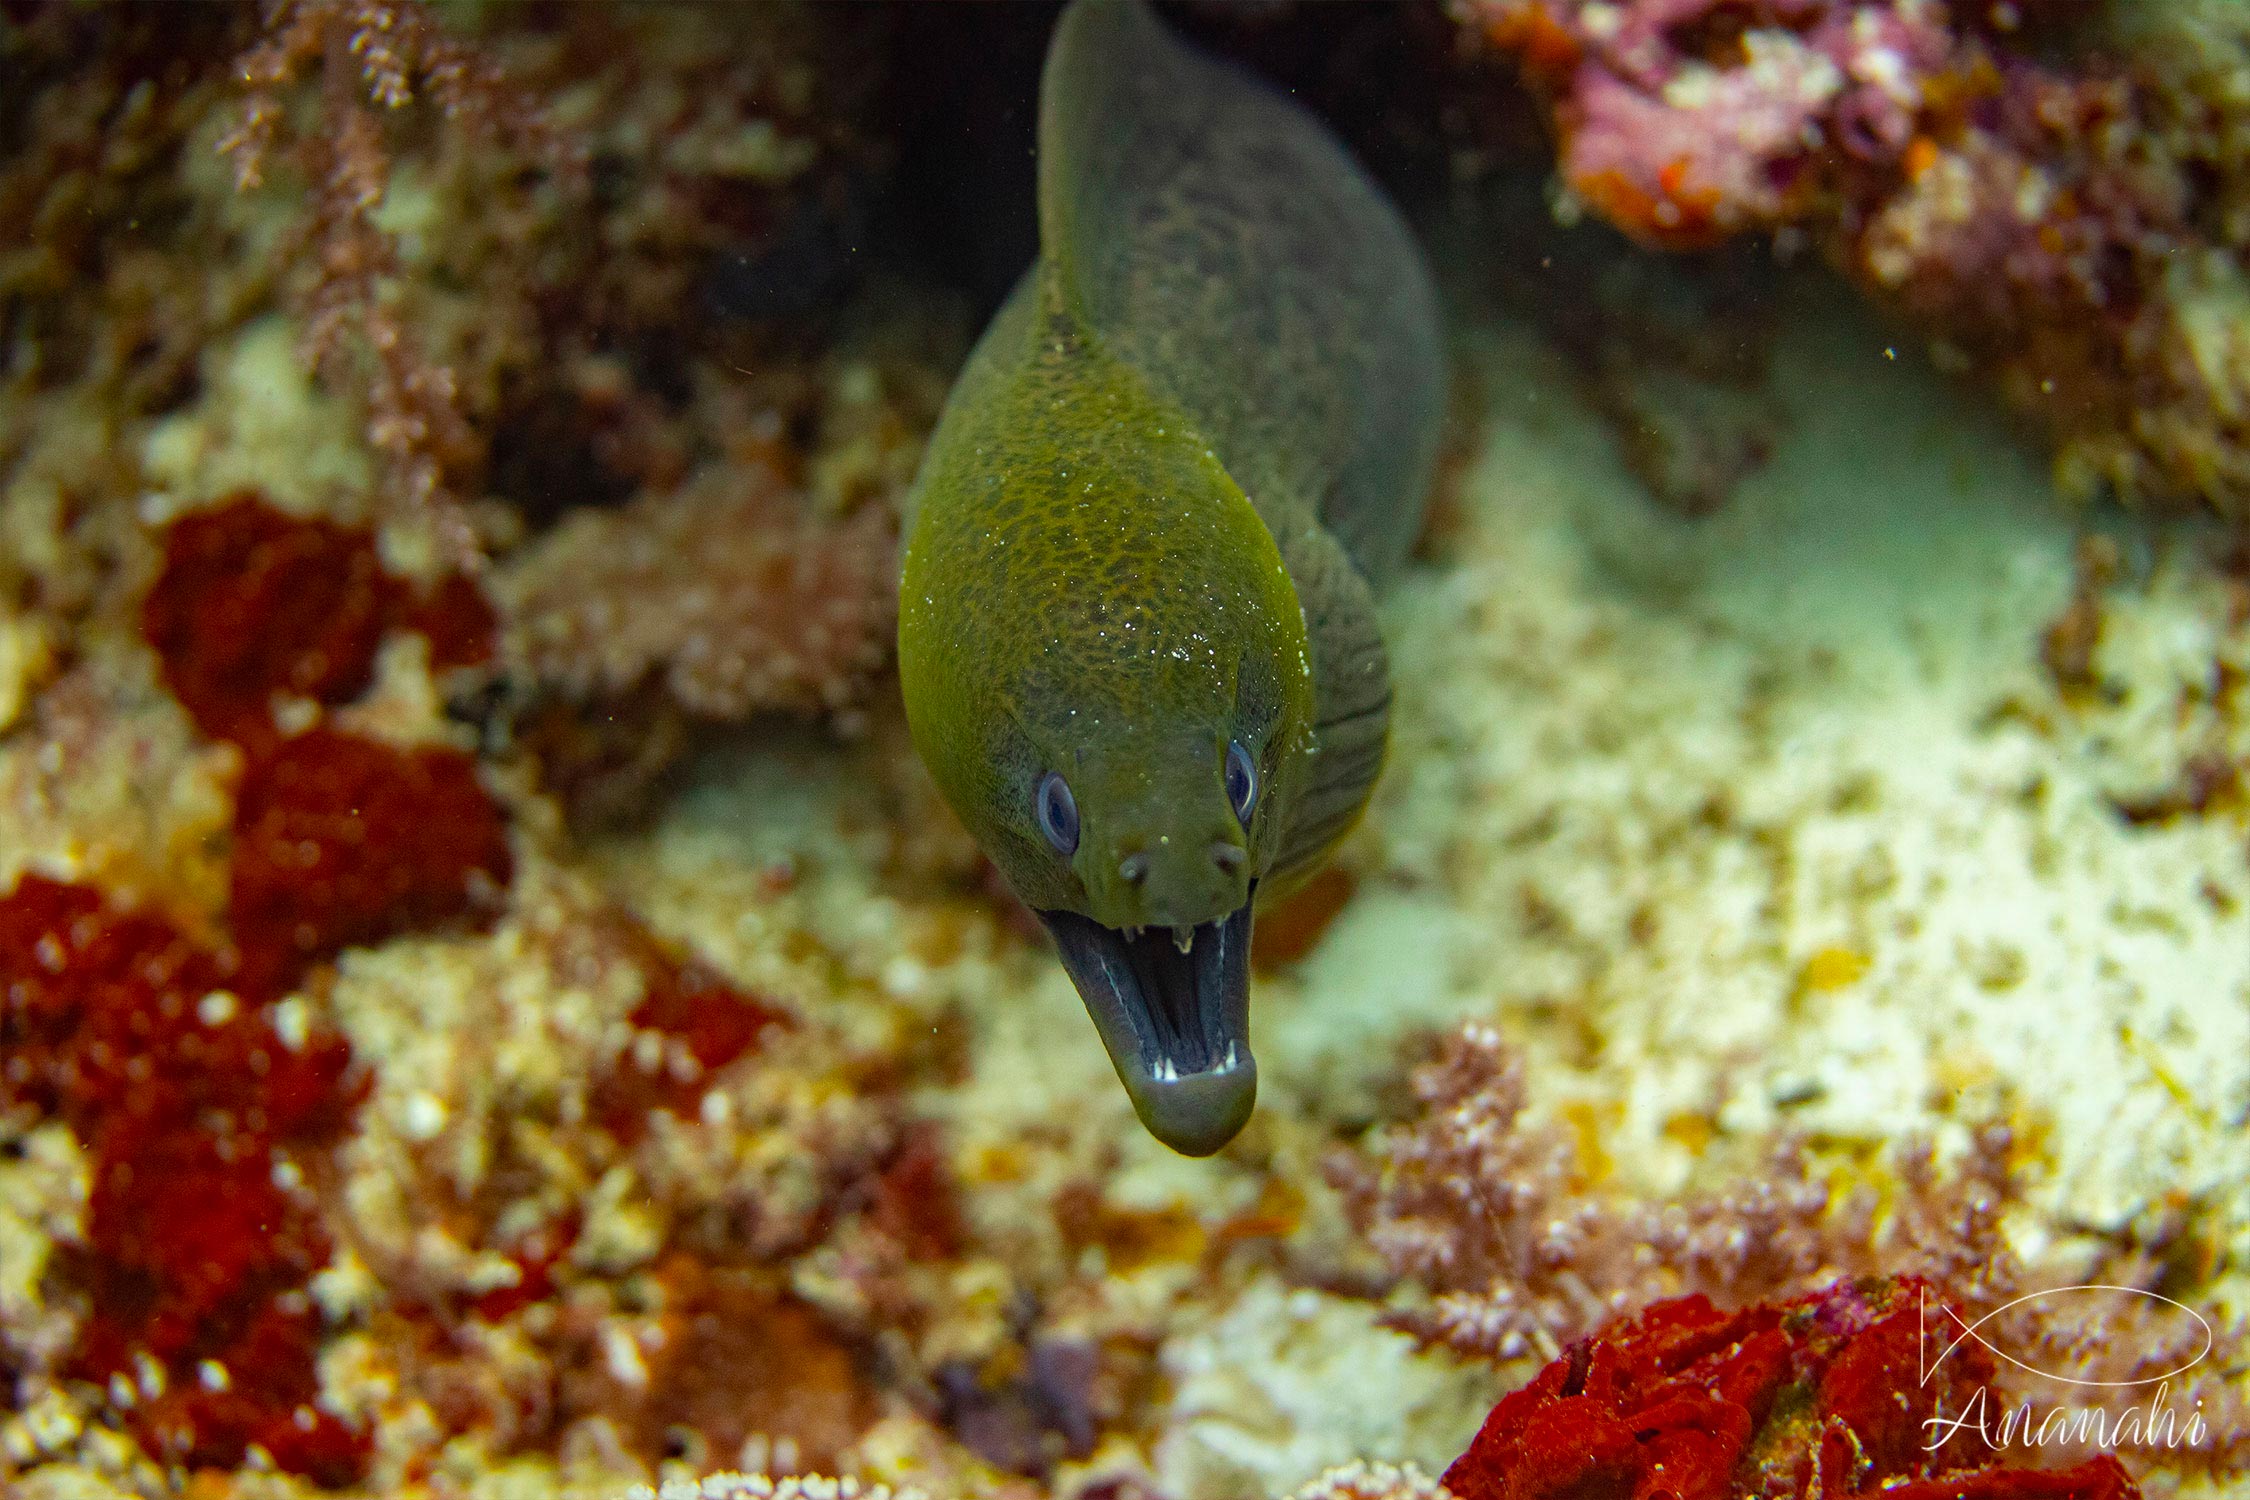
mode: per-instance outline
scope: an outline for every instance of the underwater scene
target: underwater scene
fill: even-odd
[[[2235,0],[217,0],[0,0],[0,1495],[28,1500],[627,1500],[2110,1500],[2250,1494],[2250,4]]]

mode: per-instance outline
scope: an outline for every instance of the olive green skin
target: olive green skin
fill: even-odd
[[[1077,912],[1111,928],[1184,927],[1220,919],[1314,870],[1362,810],[1383,758],[1390,687],[1369,583],[1400,563],[1419,529],[1443,410],[1443,349],[1427,270],[1395,210],[1313,117],[1257,81],[1178,42],[1139,0],[1077,0],[1060,19],[1042,85],[1039,171],[1042,252],[977,347],[949,399],[909,500],[898,626],[902,686],[913,739],[943,794],[1023,900],[1037,910]],[[1058,853],[1036,827],[1033,794],[1046,771],[1061,772],[1077,801],[1077,849]],[[1223,771],[1229,742],[1240,742],[1258,769],[1258,792],[1246,827],[1229,804]]]
[[[905,562],[901,598],[901,671],[912,734],[941,790],[1029,906],[1080,912],[1112,927],[1189,925],[1224,915],[1248,900],[1250,879],[1272,867],[1308,739],[1314,699],[1309,647],[1297,594],[1269,530],[1190,423],[1122,365],[1074,336],[1067,318],[1044,316],[1036,277],[997,319],[989,340],[1026,343],[1030,353],[982,398],[951,401],[938,432]],[[1035,827],[1034,790],[1046,770],[1062,772],[1079,806],[1081,837],[1074,854],[1061,856]],[[1234,739],[1249,751],[1263,784],[1248,830],[1239,825],[1224,789],[1224,753]],[[1228,872],[1209,852],[1219,844],[1247,852]],[[1150,866],[1137,884],[1119,874],[1134,854]]]

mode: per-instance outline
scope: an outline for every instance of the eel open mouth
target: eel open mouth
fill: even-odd
[[[1253,904],[1247,900],[1241,910],[1180,932],[1170,928],[1116,929],[1067,910],[1040,912],[1143,1123],[1160,1141],[1187,1156],[1209,1156],[1230,1141],[1248,1119],[1256,1096],[1256,1069],[1248,1037],[1248,962]]]

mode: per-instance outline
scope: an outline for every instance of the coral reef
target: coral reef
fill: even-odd
[[[629,1140],[645,1128],[651,1111],[661,1109],[683,1116],[698,1108],[704,1095],[703,1080],[757,1048],[769,1027],[786,1024],[787,1013],[768,1002],[740,992],[703,964],[677,959],[641,927],[620,915],[605,919],[606,940],[631,960],[644,976],[644,993],[625,1019],[636,1039],[592,1100],[594,1117],[619,1137]],[[658,1039],[653,1047],[639,1043],[642,1036]]]
[[[781,1476],[720,1472],[695,1480],[677,1480],[627,1491],[619,1500],[893,1500],[912,1500],[925,1492],[911,1488],[899,1492],[880,1484],[864,1484],[852,1477],[836,1478],[807,1474]],[[1289,1500],[1443,1500],[1448,1491],[1412,1464],[1357,1461],[1325,1472],[1293,1493]]]
[[[410,594],[381,571],[369,532],[286,516],[247,496],[176,520],[139,616],[165,680],[204,732],[231,740],[248,763],[233,800],[227,942],[208,952],[159,917],[114,911],[100,890],[26,874],[5,901],[0,971],[8,977],[0,1099],[67,1122],[91,1154],[83,1243],[62,1264],[87,1304],[67,1359],[33,1359],[29,1370],[103,1384],[110,1411],[165,1465],[236,1467],[250,1454],[333,1487],[360,1478],[370,1458],[369,1434],[317,1403],[322,1320],[307,1291],[332,1248],[307,1186],[307,1171],[344,1137],[366,1080],[352,1075],[348,1041],[312,1020],[292,989],[340,948],[447,921],[498,895],[512,867],[499,813],[464,754],[438,746],[404,749],[325,726],[285,736],[275,722],[278,703],[341,704],[367,689],[387,617],[403,618]]]
[[[1744,230],[1793,223],[1838,190],[1823,172],[1844,172],[1853,161],[1888,164],[1910,147],[1923,86],[1953,60],[1953,37],[1941,7],[1841,1],[1740,8],[1698,0],[1665,0],[1620,6],[1500,0],[1462,12],[1492,45],[1520,54],[1539,80],[1555,87],[1562,173],[1582,201],[1630,232],[1669,248],[1708,247]]]
[[[247,761],[235,797],[228,911],[245,979],[281,989],[340,949],[493,907],[513,868],[500,811],[478,781],[473,759],[445,745],[403,749],[321,725],[284,735],[277,721],[293,698],[317,711],[356,699],[369,687],[385,627],[412,622],[409,592],[381,569],[371,532],[284,516],[251,497],[238,497],[214,509],[190,513],[167,527],[164,566],[143,600],[140,628],[160,659],[162,678],[205,733],[234,742]],[[450,654],[477,649],[457,626],[440,625]]]
[[[0,364],[12,397],[70,380],[90,381],[112,397],[119,415],[163,410],[193,389],[197,356],[206,338],[229,323],[264,277],[209,277],[211,267],[182,263],[157,227],[216,235],[224,211],[186,187],[194,166],[185,149],[188,134],[220,104],[226,89],[219,64],[235,41],[239,15],[213,11],[168,16],[36,6],[27,20],[12,16],[0,40],[0,61],[11,81],[0,122],[9,150],[0,170],[0,297],[6,298],[8,339]],[[0,424],[12,441],[29,411],[12,400]]]
[[[1003,217],[993,183],[892,178],[947,132],[956,84],[1003,117],[1044,18],[808,6],[522,7],[303,0],[251,8],[0,4],[0,1431],[0,1488],[31,1497],[356,1495],[1031,1500],[1480,1500],[1496,1446],[1621,1419],[1667,1444],[1780,1333],[1833,1372],[1879,1277],[1921,1276],[1966,1318],[2064,1278],[2155,1289],[2210,1317],[2216,1355],[2171,1382],[2208,1424],[2201,1448],[2119,1447],[2137,1483],[2215,1493],[2250,1466],[2242,1349],[2242,716],[2250,637],[2240,563],[2123,526],[2082,539],[2004,445],[1869,327],[1781,297],[1745,236],[1802,233],[1903,273],[1895,295],[1976,362],[2054,378],[2090,467],[2116,466],[2117,393],[2187,347],[2224,391],[2231,268],[2183,254],[2160,296],[2104,306],[2019,360],[2011,331],[2086,291],[1974,235],[2018,154],[2078,152],[2051,255],[2145,294],[2144,263],[2098,252],[2150,199],[2106,199],[2120,146],[2051,6],[2023,6],[2025,30],[1909,4],[1609,7],[1667,84],[1631,108],[1667,130],[1707,80],[1730,109],[1794,78],[1797,122],[1848,132],[1896,31],[1907,142],[1873,96],[1862,157],[1766,176],[1708,131],[1671,185],[1732,248],[1540,265],[1560,239],[1509,242],[1533,300],[1463,327],[1465,437],[1440,534],[1389,600],[1399,727],[1383,795],[1337,865],[1260,923],[1261,1116],[1228,1154],[1189,1166],[1138,1136],[1053,964],[913,761],[886,677],[894,516],[970,320],[892,195]],[[2156,162],[2196,164],[2185,245],[2238,246],[2248,234],[2231,8],[2192,4],[2082,28]],[[1430,79],[1453,115],[1490,107],[1489,76],[1432,55],[1444,17],[1175,12],[1402,143],[1436,113],[1400,96]],[[2196,1332],[2156,1304],[2002,1309],[1993,1342],[2059,1371],[2128,1380],[2193,1362]],[[1613,69],[1592,7],[1549,5],[1502,38],[1565,103],[1574,67]],[[2219,429],[2176,391],[2135,386],[2132,450],[2162,482]],[[1621,1374],[1666,1321],[1711,1336],[1668,1412]],[[2058,1447],[2044,1476],[1948,1473],[1949,1494],[2064,1494],[2099,1456]],[[1643,138],[1610,131],[1611,213],[1631,210]],[[1914,551],[1849,500],[1875,485],[1930,542]],[[1822,103],[1819,59],[1875,69]],[[1972,250],[1992,303],[1956,307]]]
[[[2201,502],[2238,517],[2250,501],[2250,433],[2242,421],[2245,368],[2233,312],[2244,300],[2239,108],[2246,44],[2240,15],[2217,6],[2117,7],[2124,19],[2081,40],[2069,61],[2032,33],[2068,14],[2068,7],[1998,7],[1987,25],[1970,8],[1876,0],[1802,0],[1745,6],[1715,0],[1462,0],[1455,12],[1481,42],[1513,56],[1550,103],[1569,198],[1650,246],[1700,249],[1749,232],[1772,235],[1778,248],[1812,239],[1844,273],[1930,338],[1939,361],[1974,372],[2054,444],[2061,487],[2082,493],[2104,485],[2132,498]]]
[[[501,686],[485,697],[567,790],[614,756],[626,799],[682,742],[680,724],[769,710],[854,712],[889,654],[889,505],[903,489],[961,343],[954,316],[919,297],[863,297],[851,256],[890,148],[873,126],[884,28],[841,25],[792,8],[669,7],[632,13],[444,19],[413,0],[278,0],[253,16],[99,19],[39,7],[4,39],[32,88],[4,125],[23,141],[4,182],[22,252],[9,262],[14,403],[0,449],[53,473],[52,513],[10,508],[16,551],[0,555],[9,589],[80,599],[135,543],[81,496],[166,491],[193,505],[250,485],[274,495],[268,470],[204,466],[236,412],[211,385],[228,339],[269,307],[286,311],[304,362],[361,426],[308,468],[313,486],[274,497],[286,510],[381,521],[390,568],[412,583],[439,665],[478,660],[481,603],[465,578],[533,537],[500,601],[523,600]],[[738,557],[733,580],[708,590],[665,583],[603,551],[620,527],[569,512],[637,502],[622,531],[652,534],[643,559]],[[170,411],[172,430],[150,443],[58,439],[98,408],[104,424]],[[622,749],[602,737],[624,701],[649,722]],[[94,300],[112,261],[134,279]],[[180,411],[203,381],[213,412]],[[759,571],[788,564],[793,592]],[[136,225],[175,226],[158,247]],[[840,317],[873,336],[835,335]]]
[[[331,706],[349,702],[367,689],[397,587],[382,570],[371,533],[316,520],[299,521],[277,513],[253,496],[241,496],[223,505],[183,517],[167,529],[164,568],[147,592],[142,609],[142,634],[162,660],[164,683],[207,736],[252,739],[271,732],[274,695],[285,694]]]
[[[868,706],[890,665],[896,612],[895,513],[943,391],[927,352],[948,340],[918,314],[902,313],[907,327],[863,345],[849,339],[807,369],[788,368],[695,398],[690,429],[712,434],[720,455],[615,507],[582,506],[498,562],[489,579],[499,615],[497,683],[510,732],[540,763],[545,784],[581,813],[631,808],[655,776],[694,740],[694,727],[779,714],[813,719],[846,734],[866,728]],[[793,428],[819,435],[811,454],[789,438]]]
[[[1659,1302],[1589,1333],[1496,1405],[1440,1483],[1414,1466],[1358,1462],[1329,1470],[1296,1491],[1293,1500],[1593,1500],[1658,1494],[1702,1500],[1757,1496],[1903,1495],[1915,1500],[2137,1500],[2141,1490],[2119,1459],[2104,1453],[2067,1466],[2011,1463],[1981,1441],[1972,1414],[1994,1399],[1996,1358],[1981,1344],[1932,1351],[1926,1326],[1933,1288],[1916,1278],[1835,1280],[1813,1293],[1722,1312],[1701,1294]],[[859,1494],[855,1480],[719,1474],[633,1492],[635,1496],[694,1500]]]
[[[313,728],[254,758],[237,795],[230,916],[248,967],[284,979],[347,946],[375,941],[404,929],[437,924],[494,904],[513,867],[500,817],[467,756],[444,747],[402,751],[353,735]]]

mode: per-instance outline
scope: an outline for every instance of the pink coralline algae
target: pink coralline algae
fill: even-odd
[[[1788,0],[1746,7],[1707,0],[1649,0],[1625,5],[1546,0],[1495,0],[1467,8],[1492,43],[1523,54],[1532,71],[1556,90],[1563,174],[1580,196],[1637,239],[1671,248],[1704,247],[1749,228],[1792,221],[1815,207],[1827,169],[1894,162],[1908,149],[1928,80],[1951,61],[1952,43],[1937,5]]]
[[[2250,31],[2240,17],[2199,24],[2191,6],[2136,29],[2112,28],[2093,9],[2032,4],[1949,5],[1911,0],[1457,0],[1456,13],[1482,44],[1514,57],[1550,109],[1563,181],[1576,201],[1651,248],[1704,249],[1746,232],[1811,243],[1882,305],[1927,334],[1941,363],[1980,375],[2055,445],[2058,482],[2076,494],[2108,486],[2131,498],[2204,503],[2236,517],[2250,508],[2250,343],[2235,332],[2245,295],[2241,81],[2250,74]],[[2062,63],[2019,43],[2041,19],[2081,26],[2091,39],[2082,57]]]

